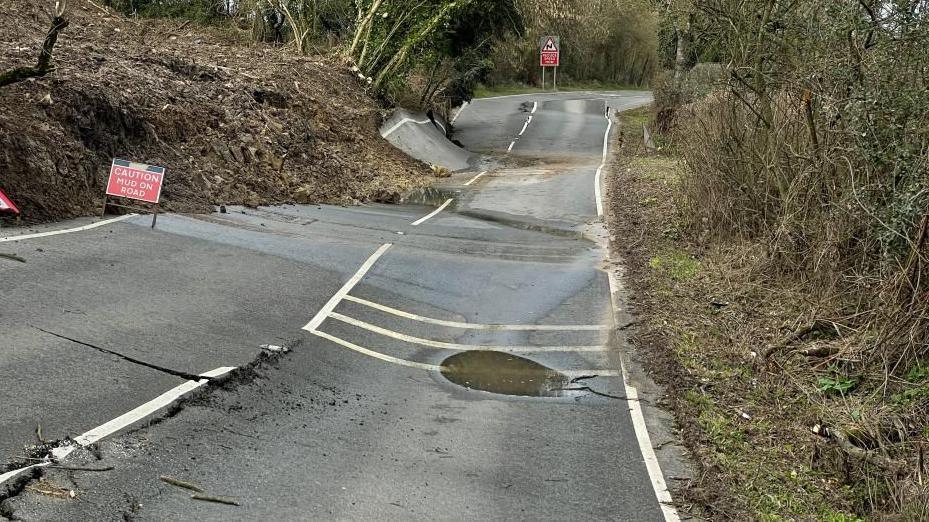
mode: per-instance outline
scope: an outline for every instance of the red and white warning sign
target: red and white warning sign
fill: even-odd
[[[19,209],[13,203],[0,189],[0,212],[7,212],[16,214],[20,213]]]
[[[164,180],[165,168],[122,160],[114,159],[112,165],[106,191],[106,195],[128,198],[153,203],[159,202],[162,185]]]
[[[542,67],[558,67],[560,64],[560,38],[557,36],[545,36],[540,39],[540,63]]]

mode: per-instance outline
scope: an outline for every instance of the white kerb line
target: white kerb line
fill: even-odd
[[[450,122],[452,124],[454,124],[464,109],[469,105],[469,101],[464,101],[460,108],[457,110],[455,114],[452,118]]]
[[[453,200],[452,198],[448,198],[443,204],[427,215],[411,223],[412,226],[417,226],[438,214],[448,206]]]
[[[478,180],[478,179],[487,174],[488,171],[482,171],[474,177],[464,184],[464,186],[469,186]]]
[[[652,444],[638,396],[637,389],[629,384],[629,377],[621,354],[620,358],[621,374],[624,390],[639,448],[648,472],[656,498],[660,506],[666,522],[679,522],[680,518],[675,508]],[[608,270],[608,278],[610,290],[611,304],[615,315],[620,309],[618,301],[619,285],[613,272]]]
[[[110,224],[128,219],[137,215],[133,213],[106,220],[101,221],[78,227],[31,234],[27,234],[0,238],[0,243],[45,237],[77,232],[89,230],[101,227]]]
[[[417,120],[409,118],[403,118],[389,129],[386,132],[382,133],[382,137],[386,137],[394,132],[402,126],[407,123],[426,124],[432,121],[428,119],[424,120]]]
[[[171,404],[184,395],[206,384],[209,379],[200,379],[196,381],[188,380],[172,389],[130,411],[73,439],[76,445],[58,447],[52,450],[52,455],[57,462],[70,455],[77,447],[85,447],[106,437],[138,421]],[[0,476],[0,484],[30,469],[51,465],[53,461],[46,461],[5,473]],[[201,377],[218,377],[226,374],[235,369],[235,367],[222,367],[200,374]]]
[[[315,333],[317,329],[338,304],[362,279],[373,266],[378,259],[392,246],[392,243],[385,243],[374,252],[361,266],[356,272],[330,299],[302,329]]]
[[[608,122],[607,128],[604,135],[603,142],[602,160],[601,163],[597,169],[595,177],[595,197],[598,216],[603,216],[603,208],[601,190],[601,177],[607,159],[608,145],[609,145],[608,140],[613,122],[608,113],[605,116]]]

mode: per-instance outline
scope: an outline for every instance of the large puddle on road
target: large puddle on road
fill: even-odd
[[[511,354],[494,351],[466,351],[451,356],[443,362],[442,374],[452,382],[467,388],[508,395],[540,397],[557,397],[565,395],[565,390],[570,384],[570,379],[564,374],[528,359]]]

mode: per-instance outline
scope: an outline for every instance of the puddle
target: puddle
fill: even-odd
[[[442,374],[452,382],[467,388],[508,395],[540,397],[558,397],[566,394],[563,388],[571,388],[570,379],[564,374],[528,359],[511,354],[494,351],[466,351],[451,356],[442,363],[443,367]]]

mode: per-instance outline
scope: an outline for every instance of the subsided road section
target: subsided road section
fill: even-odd
[[[3,512],[26,520],[179,519],[545,519],[657,520],[664,517],[643,459],[618,370],[623,366],[609,331],[614,328],[609,279],[598,267],[605,255],[599,245],[582,234],[597,218],[592,186],[606,124],[603,114],[587,112],[593,96],[559,105],[561,98],[540,97],[540,108],[507,159],[503,153],[525,122],[522,99],[490,108],[495,115],[513,112],[512,126],[487,125],[481,134],[482,102],[473,103],[458,118],[462,143],[497,156],[501,167],[466,186],[479,172],[456,174],[443,189],[454,202],[419,225],[412,225],[437,209],[421,206],[231,208],[228,214],[162,217],[154,233],[136,218],[86,232],[4,244],[4,249],[26,258],[27,263],[1,265],[4,305],[0,328],[11,331],[15,349],[0,356],[0,372],[16,377],[15,386],[4,387],[0,415],[2,450],[10,455],[35,440],[34,423],[41,422],[47,439],[80,433],[137,406],[179,383],[178,378],[37,332],[34,325],[168,368],[191,373],[253,362],[262,344],[293,346],[292,351],[259,364],[249,379],[217,384],[161,421],[101,440],[93,449],[74,451],[67,463],[73,467],[114,467],[108,472],[44,470],[45,480],[76,492],[76,500],[65,501],[26,491],[5,501]],[[464,347],[521,347],[519,355],[558,372],[588,378],[553,397],[520,397],[473,390],[451,383],[438,372],[394,364],[345,347],[331,337],[395,358],[437,367]],[[192,501],[189,493],[158,480],[160,474],[195,482],[212,494],[235,497],[239,506]],[[384,244],[390,244],[332,307],[325,306]],[[576,134],[561,143],[549,139],[560,120]],[[313,327],[326,338],[301,329],[323,310],[322,320]],[[469,325],[520,325],[526,328],[473,328]],[[552,157],[573,169],[552,168]],[[546,170],[536,177],[520,169]]]

